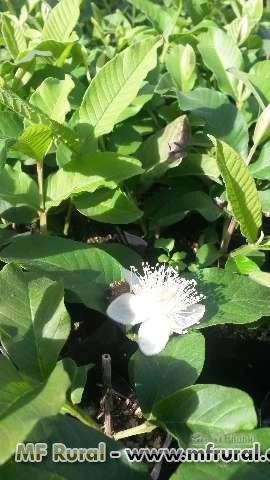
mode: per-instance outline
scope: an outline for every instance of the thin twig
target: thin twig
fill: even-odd
[[[118,440],[126,438],[137,435],[141,435],[152,431],[158,427],[156,425],[152,425],[146,422],[144,423],[136,426],[125,430],[120,431],[114,434],[114,440]]]
[[[220,251],[224,253],[226,253],[228,249],[229,244],[233,233],[237,225],[237,221],[232,217],[229,219],[229,223],[228,221],[227,226],[224,231],[223,237],[221,242]]]
[[[112,432],[111,407],[112,399],[111,376],[111,358],[109,354],[102,354],[102,374],[104,390],[104,395],[102,401],[103,406],[104,410],[104,432],[106,436],[113,437]]]
[[[46,234],[47,232],[47,217],[45,207],[44,191],[43,186],[43,166],[42,162],[38,161],[36,163],[37,177],[38,181],[38,185],[40,201],[40,208],[38,214],[39,215],[40,231],[41,234]]]
[[[72,199],[70,199],[65,219],[64,230],[63,228],[63,233],[66,237],[68,235],[71,219],[73,208]]]
[[[151,472],[151,479],[153,480],[157,480],[159,477],[161,471],[162,465],[162,458],[161,460],[156,462]],[[162,448],[167,448],[169,447],[172,440],[172,438],[168,433]]]
[[[248,155],[246,162],[247,166],[250,163],[256,151],[257,146],[255,143],[251,148]]]

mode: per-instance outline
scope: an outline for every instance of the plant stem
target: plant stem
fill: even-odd
[[[67,236],[68,234],[70,225],[71,217],[73,209],[72,198],[69,201],[69,203],[65,220],[64,229],[63,227],[63,232],[64,236]]]
[[[100,136],[98,140],[99,142],[99,147],[101,151],[105,151],[106,149],[106,148],[103,136]]]
[[[228,220],[227,226],[224,230],[223,238],[222,239],[220,249],[221,252],[225,253],[227,252],[230,241],[235,228],[237,224],[237,221],[232,217]]]
[[[154,112],[149,108],[146,108],[147,113],[150,115],[157,129],[160,129],[160,127],[158,119]]]
[[[246,163],[247,163],[247,165],[250,163],[256,150],[257,146],[255,143],[251,148],[248,155]]]
[[[164,45],[163,43],[163,47],[160,57],[160,62],[161,64],[164,63],[166,54],[167,54],[168,49],[170,44],[168,40],[165,40]]]
[[[112,401],[111,394],[112,391],[111,386],[111,358],[109,354],[102,354],[102,375],[103,381],[104,395],[102,401],[103,406],[104,410],[104,432],[106,436],[112,437],[112,429],[111,406]]]
[[[97,423],[87,414],[81,409],[79,407],[75,406],[71,403],[71,402],[67,401],[66,402],[61,409],[61,413],[65,414],[69,414],[87,426],[94,429],[99,430],[99,427]]]
[[[38,213],[39,215],[40,233],[42,234],[46,234],[47,232],[47,217],[45,209],[44,193],[43,184],[43,163],[39,161],[36,162],[37,176],[39,193],[40,201],[40,208]]]
[[[143,423],[143,424],[124,430],[115,433],[113,439],[118,440],[132,436],[137,435],[148,433],[152,431],[158,427],[147,422]]]
[[[131,16],[132,22],[132,26],[134,26],[136,17],[136,8],[134,4],[132,4],[132,12]]]

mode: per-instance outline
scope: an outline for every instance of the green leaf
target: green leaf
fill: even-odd
[[[260,250],[264,250],[266,251],[270,250],[270,237],[268,236],[266,236],[262,241],[262,242],[257,245],[254,245],[255,248]]]
[[[146,466],[135,462],[129,462],[124,452],[124,447],[121,442],[117,442],[98,431],[88,427],[73,419],[63,415],[59,415],[53,419],[42,421],[42,437],[34,431],[26,440],[34,443],[44,441],[48,444],[48,454],[41,463],[33,463],[25,462],[17,463],[11,459],[7,464],[0,468],[0,475],[6,480],[16,479],[23,480],[28,480],[34,478],[38,480],[74,480],[74,476],[80,480],[89,478],[89,476],[95,480],[111,479],[124,480],[147,480],[149,477]],[[90,462],[86,461],[73,463],[67,462],[53,462],[52,457],[52,446],[57,443],[62,443],[69,448],[86,448],[84,449],[98,448],[101,443],[105,443],[106,455],[106,461]],[[116,455],[110,452],[115,452],[119,453],[119,457]]]
[[[198,48],[205,64],[214,74],[217,80],[220,89],[237,100],[239,99],[241,92],[241,83],[227,70],[233,67],[238,70],[242,70],[243,61],[241,52],[236,45],[230,36],[226,34],[223,30],[216,28],[212,28],[206,33],[200,34]]]
[[[159,249],[161,249],[169,253],[173,251],[175,244],[175,240],[172,238],[158,238],[160,239],[156,239],[154,243],[154,248]]]
[[[1,247],[6,245],[9,244],[12,238],[12,237],[16,236],[16,232],[13,230],[9,228],[9,225],[5,225],[4,224],[0,225],[0,245]]]
[[[213,435],[237,432],[243,430],[251,430],[257,426],[257,418],[255,409],[252,400],[246,393],[239,390],[218,385],[193,385],[177,392],[156,404],[153,410],[153,419],[163,427],[180,442],[181,445],[188,445],[191,435],[201,433],[205,436],[209,436],[210,441],[213,432]]]
[[[40,420],[57,414],[65,402],[66,396],[66,392],[69,386],[69,379],[61,364],[57,365],[49,377],[46,381],[35,383],[28,378],[21,375],[8,359],[0,359],[1,366],[0,371],[0,387],[1,391],[0,414],[0,437],[6,440],[1,444],[0,459],[0,465],[9,459],[15,451],[17,443],[23,442],[26,437]]]
[[[242,81],[246,88],[245,93],[245,98],[246,100],[249,96],[251,92],[252,93],[256,100],[260,109],[264,109],[265,107],[264,101],[262,99],[257,90],[252,83],[249,78],[249,74],[246,73],[235,69],[236,68],[230,68],[229,70],[238,80]]]
[[[122,112],[117,119],[117,123],[121,123],[140,112],[144,105],[151,100],[154,94],[155,90],[155,86],[151,84],[146,81],[144,81],[142,86],[138,92],[137,96],[134,99],[125,110],[122,111]],[[125,123],[124,126],[126,126]]]
[[[266,250],[268,247],[267,243],[268,243],[267,237],[266,236],[266,240],[260,244],[246,244],[241,246],[230,252],[230,257],[233,258],[239,255],[253,256],[251,255],[255,253],[260,249],[264,250],[261,247],[261,246],[266,243]]]
[[[135,129],[131,123],[125,122],[124,123],[116,127],[113,132],[110,136],[109,142],[109,146],[108,150],[117,151],[117,153],[124,155],[131,155],[138,150],[139,147],[142,142],[142,137]]]
[[[62,286],[44,277],[36,278],[36,275],[31,275],[24,273],[15,266],[7,265],[0,273],[0,333],[1,341],[16,366],[26,374],[41,380],[47,378],[55,366],[60,352],[69,335],[70,327],[70,320],[64,304],[64,291]]]
[[[126,224],[137,221],[143,214],[143,213],[129,197],[119,189],[113,190],[101,189],[91,194],[87,193],[77,196],[73,200],[78,211],[84,215],[97,221],[114,224]]]
[[[220,480],[231,480],[234,478],[240,480],[252,480],[256,478],[256,480],[269,480],[270,468],[269,463],[256,462],[256,463],[239,462],[226,464],[220,462],[218,463],[186,463],[174,473],[174,475],[170,477],[170,480],[216,480],[217,478]]]
[[[36,182],[28,175],[21,170],[21,166],[18,162],[14,168],[6,164],[0,174],[0,215],[7,220],[17,223],[26,223],[32,220],[36,216],[39,205],[39,194]]]
[[[260,20],[263,14],[263,8],[264,8],[263,4],[263,0],[248,0],[243,3],[242,13],[243,15],[247,15],[251,23],[252,27],[253,28]]]
[[[45,125],[37,124],[27,127],[18,139],[18,141],[13,148],[14,148],[23,153],[31,158],[39,161],[43,160],[46,154],[49,149],[52,142],[52,132],[50,127]]]
[[[166,39],[173,31],[174,27],[174,21],[172,16],[163,8],[160,5],[149,0],[128,0],[132,5],[145,14],[145,15],[157,30],[158,32],[162,33]]]
[[[214,264],[221,255],[220,251],[217,248],[214,244],[209,242],[210,243],[205,243],[199,247],[196,253],[196,257],[200,265],[202,266],[202,265],[206,267],[212,265],[210,264]]]
[[[49,175],[45,182],[46,206],[46,210],[58,205],[64,200],[76,194],[87,192],[93,192],[100,188],[108,188],[115,189],[119,183],[126,179],[139,174],[143,171],[138,160],[132,158],[119,155],[114,152],[99,152],[92,155],[80,159],[76,158],[65,165],[55,173]]]
[[[266,104],[270,103],[270,67],[269,60],[266,60],[255,63],[251,69],[249,73],[249,78],[252,83],[257,89],[259,93],[263,98]]]
[[[235,43],[239,46],[243,44],[248,38],[251,32],[252,28],[251,22],[250,21],[247,15],[243,15],[245,16],[238,17],[233,20],[230,24],[226,25],[226,29],[228,33],[232,38]]]
[[[238,111],[234,104],[233,105],[223,93],[210,89],[202,88],[198,88],[193,91],[186,94],[179,93],[179,100],[181,109],[185,111],[191,111],[196,115],[202,118],[206,123],[205,127],[207,132],[224,141],[230,145],[244,158],[247,156],[248,144],[249,139],[248,132],[248,126],[246,121],[241,112]]]
[[[266,272],[258,271],[253,271],[249,273],[249,277],[255,282],[268,288],[270,287],[270,273]]]
[[[270,141],[269,141],[263,145],[262,149],[259,155],[258,159],[249,166],[250,170],[255,178],[263,179],[264,180],[269,178],[270,176]]]
[[[159,80],[155,89],[155,93],[159,94],[160,95],[165,95],[172,96],[172,97],[176,96],[176,88],[171,75],[167,72],[160,76]],[[177,113],[179,113],[178,110]]]
[[[248,274],[256,269],[258,272],[265,262],[265,254],[262,250],[267,250],[267,244],[265,243],[260,245],[254,244],[247,244],[240,247],[231,252],[226,262],[225,269],[234,273],[239,273]]]
[[[69,128],[64,125],[62,125],[55,121],[50,119],[47,115],[41,112],[40,110],[21,98],[10,90],[5,89],[0,87],[0,102],[7,108],[11,110],[28,121],[33,124],[40,124],[51,126],[54,137],[61,140],[62,142],[67,143],[72,150],[76,150],[76,147],[79,148],[77,135]]]
[[[238,255],[233,258],[233,260],[236,266],[238,272],[243,275],[246,275],[254,271],[260,271],[260,269],[256,263],[252,260],[246,256],[242,255]]]
[[[81,123],[89,123],[94,127],[95,135],[98,136],[109,133],[117,122],[120,115],[135,98],[148,72],[152,70],[156,65],[157,61],[157,49],[160,45],[161,41],[154,38],[149,38],[139,42],[135,43],[118,54],[101,68],[92,81],[86,91],[79,111],[79,115]]]
[[[56,473],[51,473],[46,471],[41,467],[39,463],[37,464],[33,463],[25,464],[17,463],[10,461],[5,464],[0,468],[0,472],[4,475],[5,480],[10,480],[15,477],[20,478],[20,480],[27,480],[30,478],[38,476],[38,480],[63,480],[63,477],[58,476]],[[21,466],[23,464],[23,471],[21,467]]]
[[[167,263],[171,260],[170,259],[166,254],[160,254],[162,255],[158,256],[158,262],[163,263]]]
[[[207,268],[198,271],[195,277],[198,284],[197,290],[205,296],[204,302],[206,309],[204,316],[200,323],[196,328],[204,328],[213,325],[230,323],[239,324],[252,323],[264,316],[270,315],[270,307],[269,292],[267,288],[259,285],[246,276],[233,273],[216,268]]]
[[[78,137],[78,144],[76,147],[76,157],[79,159],[86,156],[89,158],[91,153],[92,154],[96,153],[98,149],[97,140],[94,136],[92,127],[87,124],[78,124],[74,129]],[[74,151],[69,147],[63,143],[57,144],[56,157],[56,162],[59,167],[64,167],[64,165],[70,162],[73,158]]]
[[[7,157],[7,143],[6,139],[0,139],[0,175],[6,163]]]
[[[192,89],[196,80],[196,58],[195,53],[192,47],[188,44],[184,45],[178,44],[171,45],[165,60],[167,69],[175,83],[178,89],[183,92],[187,92]]]
[[[258,191],[258,195],[260,200],[261,206],[263,212],[269,212],[270,208],[270,190],[268,189],[266,190],[264,190]]]
[[[265,452],[269,445],[269,439],[270,429],[268,428],[257,426],[259,427],[251,430],[243,430],[238,432],[232,433],[224,433],[223,435],[219,433],[215,436],[213,432],[212,438],[215,444],[218,448],[224,448],[226,449],[230,447],[241,448],[252,448],[255,442],[259,442],[261,445],[261,451]],[[207,442],[207,438],[202,435],[197,435],[195,434],[191,441],[191,445],[195,447],[204,447]]]
[[[57,42],[66,42],[70,40],[70,36],[72,32],[75,27],[79,17],[80,12],[79,7],[80,2],[77,0],[60,0],[56,6],[51,10],[48,17],[45,22],[41,35],[41,42],[49,40],[53,40]]]
[[[262,112],[257,120],[253,136],[253,139],[254,145],[258,146],[258,145],[270,137],[270,105],[268,105]]]
[[[103,312],[105,312],[107,305],[107,294],[110,283],[120,280],[122,277],[120,264],[111,256],[101,249],[78,242],[56,237],[44,236],[19,237],[1,252],[1,258],[6,262],[11,261],[15,261],[26,268],[31,268],[54,280],[62,282],[67,290],[75,293],[77,301],[82,302],[90,308]]]
[[[155,229],[158,227],[165,227],[176,223],[184,218],[189,211],[197,211],[210,222],[215,221],[221,214],[221,210],[217,207],[209,196],[202,191],[192,191],[188,193],[182,193],[179,188],[172,188],[164,192],[160,192],[154,196],[151,197],[146,205],[145,209],[150,221],[150,228]]]
[[[102,246],[102,250],[106,252],[110,255],[116,260],[124,267],[128,269],[133,265],[137,268],[141,268],[142,257],[133,249],[119,243],[103,243]],[[131,234],[125,231],[124,234],[130,246],[138,247],[142,246],[146,247],[146,242],[139,237]]]
[[[27,47],[22,26],[16,17],[12,15],[6,14],[1,14],[1,31],[4,43],[12,58],[14,59],[18,56],[19,52],[25,50]]]
[[[74,87],[74,83],[72,79],[69,75],[65,75],[64,80],[60,80],[56,78],[48,77],[42,82],[36,90],[31,96],[29,101],[33,105],[46,114],[50,118],[60,123],[64,123],[65,119],[66,113],[70,111],[71,107],[68,100],[68,96]]]
[[[136,392],[145,415],[149,416],[156,403],[163,398],[171,395],[181,389],[194,383],[200,374],[204,363],[204,337],[194,332],[187,335],[179,336],[172,338],[165,348],[160,354],[149,357],[144,355],[138,350],[132,357],[130,363],[130,367],[136,388]]]
[[[72,151],[64,144],[60,143],[57,147],[56,154],[56,162],[59,167],[63,167],[65,164],[69,163],[72,159]]]
[[[78,404],[81,402],[84,389],[87,378],[87,372],[91,366],[87,365],[77,366],[75,362],[70,358],[64,358],[63,363],[65,371],[69,373],[71,384],[68,394],[73,405]]]
[[[46,124],[46,119],[47,117],[43,115],[40,111],[32,106],[26,101],[21,98],[13,92],[4,88],[0,87],[0,102],[8,108],[17,114],[28,120],[32,123],[39,124],[37,123],[42,123]]]
[[[261,226],[262,220],[261,208],[255,182],[246,164],[234,150],[230,146],[223,142],[217,140],[217,162],[221,172],[226,188],[227,197],[230,202],[234,216],[239,223],[242,234],[247,238],[248,242],[253,243],[257,240],[258,232]]]
[[[197,153],[188,153],[179,166],[169,171],[167,175],[169,179],[178,177],[187,176],[206,176],[219,183],[220,181],[220,173],[215,156],[210,152],[209,154]]]
[[[179,164],[184,156],[184,150],[188,143],[190,130],[186,115],[181,115],[171,122],[163,129],[159,130],[144,141],[136,153],[136,156],[140,159],[145,170],[144,174],[142,176],[142,181],[147,181],[152,178],[161,176],[169,169]],[[180,151],[175,155],[171,152],[170,148],[173,148],[175,144]]]
[[[23,124],[22,120],[16,113],[9,111],[5,111],[0,113],[0,131],[3,136],[16,139],[22,133],[23,129]]]
[[[269,462],[240,462],[215,462],[185,463],[181,465],[170,479],[171,480],[214,480],[218,479],[223,480],[269,480],[270,468]],[[250,431],[244,431],[228,435],[228,440],[224,444],[224,448],[238,448],[243,449],[247,448],[251,449],[255,442],[260,444],[261,453],[263,453],[269,448],[270,434],[270,430],[267,428],[262,428]],[[221,435],[225,439],[226,439],[226,435]],[[199,448],[204,448],[201,444]],[[217,438],[220,436],[218,433]]]

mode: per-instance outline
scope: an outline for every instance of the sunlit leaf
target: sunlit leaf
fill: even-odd
[[[150,71],[156,66],[157,58],[157,48],[160,46],[161,42],[155,38],[150,38],[143,41],[133,44],[104,65],[91,82],[84,96],[79,112],[80,122],[90,123],[94,128],[96,136],[104,135],[112,130],[120,115],[136,96],[146,75]]]
[[[261,207],[256,187],[255,182],[246,164],[237,153],[230,146],[223,142],[217,140],[217,162],[226,187],[227,196],[232,208],[233,213],[240,226],[242,234],[246,237],[249,242],[253,243],[257,240],[258,234],[262,221]]]
[[[51,174],[47,179],[45,183],[45,193],[46,197],[45,201],[47,210],[54,206],[58,205],[64,200],[71,196],[85,192],[93,192],[100,188],[108,188],[115,189],[119,183],[126,179],[139,174],[143,171],[138,160],[132,158],[119,155],[113,152],[99,152],[81,159],[76,158],[65,165],[55,173]]]
[[[35,124],[37,125],[32,125],[26,128],[19,138],[18,141],[14,147],[16,149],[33,159],[40,161],[42,161],[48,150],[52,142],[52,131],[50,127],[45,125],[39,124]]]
[[[113,190],[101,189],[91,194],[85,193],[74,198],[74,203],[79,212],[94,220],[107,223],[118,224],[125,224],[133,222],[139,219],[143,214],[143,213],[130,198],[119,189]]]
[[[79,17],[80,10],[79,9],[80,2],[77,0],[60,0],[58,4],[52,9],[44,25],[41,35],[41,41],[54,40],[60,42],[67,42],[70,38],[70,36],[76,24]]]
[[[226,34],[223,30],[215,28],[217,29],[211,29],[206,33],[201,34],[198,48],[203,58],[205,64],[214,74],[221,90],[230,95],[235,99],[239,99],[241,91],[241,85],[239,85],[239,81],[228,71],[229,68],[234,67],[238,70],[242,69],[243,60],[241,52],[236,45],[230,36]]]
[[[31,96],[30,99],[30,103],[39,108],[43,112],[48,115],[48,117],[60,123],[64,123],[66,113],[70,111],[70,104],[68,100],[68,96],[74,87],[74,83],[70,76],[66,75],[64,80],[60,80],[50,77],[46,78]]]

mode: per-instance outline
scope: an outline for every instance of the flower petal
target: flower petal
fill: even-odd
[[[123,277],[124,279],[131,287],[135,285],[139,284],[139,278],[137,274],[136,276],[136,273],[130,270],[123,268],[122,269]]]
[[[134,325],[138,323],[142,322],[147,318],[141,301],[139,297],[133,294],[129,293],[123,293],[111,302],[106,312],[109,317],[119,323],[126,325]]]
[[[185,332],[186,328],[199,322],[203,316],[205,312],[205,306],[202,304],[198,303],[187,307],[188,308],[184,311],[183,311],[181,315],[177,318],[173,327],[173,331],[180,334]]]
[[[171,332],[168,324],[164,318],[159,321],[158,319],[145,321],[140,327],[138,333],[138,342],[140,350],[147,356],[154,355],[159,353],[163,350],[167,343]]]

